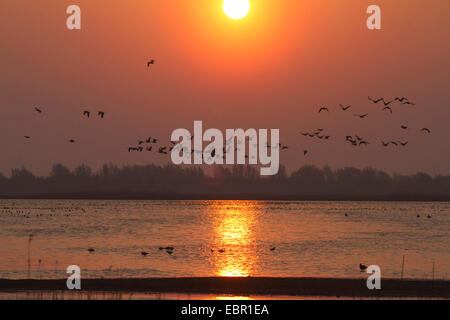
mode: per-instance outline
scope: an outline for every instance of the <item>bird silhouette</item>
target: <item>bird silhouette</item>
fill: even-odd
[[[141,254],[142,256],[146,256],[150,253],[143,251],[142,251]]]
[[[303,153],[305,157],[308,153],[308,150],[304,150]]]
[[[74,139],[70,139],[69,142],[71,143],[75,143],[75,140]]]
[[[41,113],[42,113],[42,110],[36,107],[34,108],[36,112]]]
[[[406,141],[407,142],[403,142],[399,141],[399,144],[403,146],[405,146],[409,143]]]
[[[405,130],[409,128],[408,127],[404,125],[402,125],[401,128]]]
[[[25,139],[31,139],[31,136],[24,136]]]
[[[396,101],[402,102],[409,99],[405,98],[407,97],[403,97],[399,98],[401,97],[397,97],[393,100]]]
[[[362,272],[368,268],[368,267],[363,264],[360,263],[360,267],[359,265],[361,272]]]
[[[339,105],[343,111],[344,111],[348,110],[351,106],[352,105],[344,106],[341,104],[339,104]]]
[[[89,248],[88,251],[89,252],[91,253],[95,251],[95,249],[91,248]]]
[[[155,61],[156,60],[152,59],[151,60],[147,62],[147,66],[149,69],[150,66],[155,64]]]
[[[353,115],[362,119],[366,118],[368,115],[369,114],[360,114],[362,115],[358,114],[355,114]]]
[[[103,119],[105,115],[105,112],[101,111],[98,111],[98,116],[99,116]]]
[[[392,115],[393,111],[391,107],[387,106],[382,109],[384,111],[385,110],[389,110]]]
[[[270,247],[270,251],[275,251],[276,247],[272,247],[271,249]]]
[[[329,112],[329,109],[326,107],[321,107],[318,112],[319,113],[323,112],[321,111],[325,111]]]
[[[431,130],[427,128],[422,128],[421,131],[426,132],[429,134],[431,133]]]
[[[380,101],[384,101],[384,99],[382,98],[376,99],[372,99],[369,95],[368,99],[371,101],[376,104],[380,102]]]
[[[388,143],[390,142],[386,143],[382,141],[383,142],[381,142],[384,147],[386,147],[390,144]]]
[[[91,117],[90,116],[90,111],[87,111],[87,110],[83,112],[83,115],[88,117],[87,118]]]

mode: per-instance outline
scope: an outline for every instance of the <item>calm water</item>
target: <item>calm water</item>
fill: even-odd
[[[390,202],[297,202],[275,201],[85,201],[63,200],[0,200],[0,278],[24,278],[30,276],[34,278],[66,278],[65,268],[70,265],[80,265],[83,277],[173,277],[196,276],[310,276],[359,278],[367,275],[359,272],[359,263],[380,265],[383,277],[397,278],[401,276],[403,255],[405,257],[404,278],[432,278],[434,264],[434,278],[450,279],[450,203]],[[175,247],[172,256],[158,247]],[[148,256],[142,256],[140,251],[148,251]],[[95,252],[89,253],[87,248],[94,248]],[[30,255],[30,265],[28,268],[28,251]]]

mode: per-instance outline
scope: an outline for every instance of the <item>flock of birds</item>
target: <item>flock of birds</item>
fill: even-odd
[[[167,254],[171,255],[174,253],[175,247],[171,246],[166,246],[168,247],[159,247],[158,250],[161,251],[165,250],[167,253]],[[145,257],[150,254],[148,251],[141,251],[140,254]],[[87,252],[88,251],[90,253],[94,253],[96,249],[92,248],[88,248]],[[224,253],[227,251],[224,249],[218,249],[217,252],[220,253]],[[271,247],[270,250],[272,252],[276,250],[276,247]],[[217,250],[214,249],[210,249],[210,252],[213,253]]]
[[[128,152],[149,152],[156,151],[158,154],[167,155],[175,148],[186,150],[187,147],[179,145],[172,141],[165,145],[157,145],[159,139],[152,137],[142,140],[138,140],[138,144],[133,146],[128,147]],[[387,100],[383,97],[377,98],[373,98],[369,96],[368,99],[373,104],[382,106],[382,111],[394,112],[394,104],[398,104],[414,106],[416,104],[406,97],[397,97],[391,100]],[[327,141],[332,139],[331,134],[325,134],[324,129],[320,128],[312,132],[299,132],[305,137]],[[367,146],[371,144],[368,140],[357,135],[352,136],[348,135],[345,138],[345,142],[353,146]],[[410,141],[395,140],[387,141],[381,140],[381,146],[386,147],[391,145],[397,147],[406,147]],[[280,143],[274,147],[267,144],[267,148],[278,149],[281,151],[286,151],[290,149],[290,146]],[[219,150],[212,149],[206,151],[212,159],[219,155]],[[228,146],[231,142],[227,141],[227,147],[223,148],[221,156],[225,159],[227,153],[232,151]],[[352,107],[352,105],[347,105],[339,104],[340,110],[347,113]],[[358,114],[353,112],[353,116],[361,119],[365,119],[369,117],[369,113]],[[330,107],[323,106],[318,109],[319,114],[325,112],[330,113]],[[82,114],[85,118],[90,118],[92,113],[90,110],[84,110]],[[419,130],[427,134],[431,134],[431,129],[424,127]],[[105,111],[97,111],[97,116],[103,119],[105,116]],[[147,69],[155,64],[155,60],[152,59],[147,62]],[[191,150],[191,153],[199,153],[203,156],[203,150]],[[410,130],[407,125],[403,124],[399,127],[403,130]],[[238,145],[234,149],[235,152],[240,150],[239,146],[243,142],[238,140]],[[305,157],[311,152],[305,148],[302,152]],[[40,114],[44,113],[41,108],[35,107],[35,111]],[[68,143],[76,143],[75,139],[69,139]],[[24,139],[31,139],[31,136],[25,134]],[[249,154],[245,154],[245,159],[249,158]]]
[[[383,97],[378,98],[374,99],[369,96],[368,100],[374,104],[380,104],[383,106],[382,111],[388,111],[392,114],[394,109],[393,108],[393,103],[399,103],[405,105],[415,106],[415,103],[411,101],[406,97],[397,97],[391,100],[387,100]],[[370,144],[370,142],[363,138],[357,135],[352,136],[348,134],[345,138],[345,141],[353,146],[366,146]],[[324,129],[318,129],[313,132],[301,132],[302,136],[313,138],[317,138],[323,140],[330,140],[332,135],[324,135]],[[408,141],[395,140],[389,141],[383,141],[382,139],[381,144],[384,147],[388,147],[389,145],[405,147],[408,145]],[[357,117],[361,119],[365,119],[369,117],[369,113],[359,114],[354,113],[353,116]],[[353,105],[345,105],[339,104],[340,109],[344,112],[348,111]],[[330,113],[330,109],[326,106],[318,108],[318,113],[326,112]],[[431,134],[431,130],[426,127],[422,127],[420,131],[427,134]],[[407,130],[410,128],[407,125],[402,124],[399,128],[403,130]],[[304,153],[305,155],[309,152],[305,149]]]
[[[90,118],[91,114],[91,111],[87,110],[84,110],[82,114],[84,117],[89,118]],[[105,116],[105,112],[103,111],[98,111],[97,114],[99,118],[103,119]],[[43,114],[43,110],[37,107],[34,107],[35,112],[36,112],[39,114]],[[29,135],[24,135],[24,138],[28,140],[32,139],[33,138]],[[67,141],[70,143],[76,143],[76,140],[72,138]]]
[[[171,141],[166,145],[155,147],[154,146],[159,140],[150,137],[145,140],[139,140],[137,146],[131,146],[128,148],[128,152],[139,152],[156,150],[160,154],[167,154],[177,147],[182,149],[186,148],[180,145],[176,146],[175,142]],[[411,101],[406,97],[397,97],[388,101],[383,97],[374,99],[369,96],[368,100],[374,104],[380,104],[383,106],[382,111],[389,111],[392,115],[393,111],[394,103],[398,103],[405,105],[415,106],[415,103]],[[302,131],[300,134],[305,137],[327,141],[332,139],[331,134],[326,133],[322,127],[311,132]],[[357,135],[347,135],[345,138],[345,142],[353,146],[367,146],[371,143],[366,139]],[[397,147],[406,147],[409,143],[409,141],[396,140],[386,141],[382,140],[380,144],[384,147],[387,147],[391,145]],[[290,150],[290,146],[280,143],[278,145],[272,146],[268,144],[265,147],[275,149],[279,148],[282,151]],[[207,155],[209,152],[211,159],[220,154],[216,149],[206,150]],[[340,110],[345,112],[352,108],[352,105],[345,105],[339,104]],[[326,106],[318,108],[318,113],[326,112],[330,113],[330,108]],[[361,119],[365,119],[369,117],[369,113],[362,114],[352,114]],[[225,148],[224,146],[221,156],[225,159],[226,153],[231,151],[230,148]],[[431,134],[431,129],[424,127],[420,129],[420,131],[427,134]],[[402,124],[400,127],[401,130],[410,130],[409,126]],[[238,141],[238,146],[236,146],[234,150],[235,152],[240,150],[239,145],[241,145],[243,141]],[[305,157],[311,152],[305,148],[302,152]],[[203,154],[202,150],[191,150],[191,153],[197,152]],[[226,141],[227,147],[230,143],[230,141]],[[244,158],[250,158],[246,153]]]

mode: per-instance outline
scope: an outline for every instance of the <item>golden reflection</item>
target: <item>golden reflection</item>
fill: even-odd
[[[214,242],[216,247],[214,253],[214,263],[216,270],[216,275],[223,277],[243,277],[250,276],[258,261],[258,254],[255,245],[255,234],[254,230],[257,220],[258,210],[256,210],[256,203],[252,202],[232,201],[225,201],[223,202],[215,202],[213,205],[214,210],[213,215],[214,219],[215,237]]]
[[[219,296],[215,297],[215,300],[255,300],[249,297],[241,296]]]

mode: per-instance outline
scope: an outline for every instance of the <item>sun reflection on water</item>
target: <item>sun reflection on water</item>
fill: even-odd
[[[214,256],[214,263],[216,270],[216,275],[223,277],[243,277],[250,276],[254,268],[258,262],[258,254],[255,248],[255,233],[254,229],[257,221],[258,210],[255,210],[255,203],[251,202],[217,202],[213,204],[214,212],[215,228],[214,233],[215,237],[214,241],[217,253]],[[223,253],[218,251],[223,249]]]

